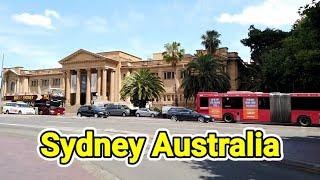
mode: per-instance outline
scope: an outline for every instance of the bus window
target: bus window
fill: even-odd
[[[208,97],[200,97],[200,107],[208,107],[209,105],[208,101]]]
[[[292,110],[320,110],[320,98],[318,97],[292,97],[291,102],[291,106]]]
[[[241,97],[224,97],[223,99],[222,97],[223,108],[226,109],[242,109],[243,107],[243,98]]]
[[[270,109],[270,101],[269,97],[259,97],[258,100],[258,108],[261,109]]]

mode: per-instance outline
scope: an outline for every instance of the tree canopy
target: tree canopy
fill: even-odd
[[[249,90],[256,87],[256,90],[269,92],[273,91],[288,92],[320,92],[320,43],[319,39],[320,35],[320,2],[313,1],[312,3],[300,8],[299,11],[301,17],[293,26],[290,32],[284,32],[280,30],[268,29],[262,31],[251,26],[249,29],[248,38],[242,40],[241,42],[246,46],[250,47],[251,51],[251,56],[253,63],[245,70],[249,76],[245,85],[242,83],[242,89]]]
[[[147,101],[149,101],[155,99],[159,99],[161,98],[161,94],[165,92],[164,86],[163,83],[159,77],[148,70],[146,69],[141,69],[137,71],[126,77],[123,82],[122,88],[120,92],[121,98],[125,99],[129,97],[134,105],[140,107],[145,107]]]

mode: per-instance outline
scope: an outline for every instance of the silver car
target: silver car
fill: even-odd
[[[140,109],[136,111],[135,115],[138,117],[142,116],[147,117],[156,117],[159,113],[160,112],[149,110],[151,109],[145,108],[140,108]]]

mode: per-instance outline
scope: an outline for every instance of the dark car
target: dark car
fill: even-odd
[[[107,104],[104,106],[104,110],[109,114],[107,115],[118,116],[129,116],[131,113],[130,108],[128,106],[124,105]]]
[[[36,100],[33,106],[38,108],[38,114],[41,115],[63,115],[65,112],[65,108],[61,107],[61,102],[59,101],[40,100],[39,100]]]
[[[168,112],[168,117],[175,121],[196,121],[204,123],[212,121],[212,119],[210,116],[203,114],[198,113],[189,109],[183,108],[170,108]]]
[[[77,116],[80,117],[84,116],[89,117],[102,117],[106,118],[108,117],[108,113],[101,108],[97,106],[93,105],[94,106],[89,105],[86,105],[82,106],[78,109]]]

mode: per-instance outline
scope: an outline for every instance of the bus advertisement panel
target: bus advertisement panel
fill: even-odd
[[[244,97],[243,100],[243,119],[252,120],[258,120],[259,118],[258,113],[259,115],[258,110],[258,98],[256,97]]]
[[[208,109],[209,115],[215,118],[216,119],[221,119],[222,117],[222,105],[221,98],[217,97],[213,97],[215,98],[209,98],[209,105]]]

